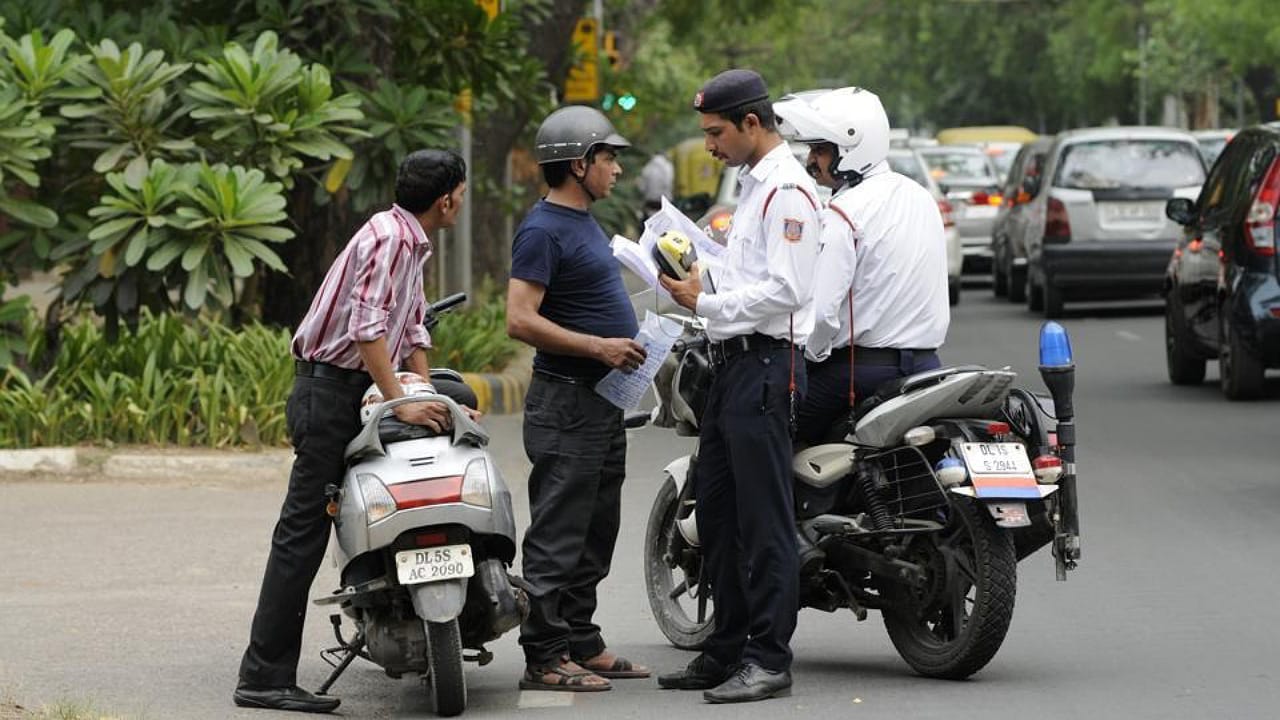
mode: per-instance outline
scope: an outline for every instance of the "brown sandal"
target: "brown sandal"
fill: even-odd
[[[582,659],[576,661],[587,670],[603,678],[616,679],[637,679],[650,677],[651,671],[646,667],[634,664],[630,661],[620,656],[615,655],[611,664],[607,668],[590,666],[589,662],[606,654],[602,652],[592,658]]]
[[[612,685],[606,681],[599,683],[587,682],[592,678],[604,679],[598,674],[580,666],[565,658],[540,666],[528,665],[518,685],[521,690],[561,691],[570,692],[598,692],[612,690]]]

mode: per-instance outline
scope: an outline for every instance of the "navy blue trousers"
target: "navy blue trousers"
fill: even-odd
[[[695,478],[698,530],[704,551],[705,575],[711,580],[715,627],[702,650],[725,665],[748,661],[774,671],[789,670],[792,658],[789,643],[795,629],[798,606],[798,567],[791,472],[792,445],[789,415],[790,350],[784,348],[754,350],[732,357],[716,373],[701,422],[701,440]],[[805,368],[801,354],[794,353],[799,402],[805,387]]]

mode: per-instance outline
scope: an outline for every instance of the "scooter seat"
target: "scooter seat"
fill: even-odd
[[[379,438],[384,445],[408,440],[435,437],[441,434],[425,426],[402,422],[393,416],[382,418],[379,422]]]

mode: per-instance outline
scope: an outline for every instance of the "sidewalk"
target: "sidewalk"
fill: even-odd
[[[0,486],[10,483],[59,481],[75,483],[111,482],[152,483],[181,486],[211,486],[247,489],[281,484],[287,481],[292,463],[293,451],[285,446],[255,449],[235,448],[226,449],[132,446],[113,448],[84,446],[80,447],[55,447],[0,451]],[[512,483],[527,474],[528,464],[520,438],[523,418],[520,414],[493,415],[484,418],[481,423],[490,434],[489,451]]]

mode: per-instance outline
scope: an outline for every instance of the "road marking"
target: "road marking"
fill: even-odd
[[[1116,331],[1116,334],[1119,338],[1136,342],[1141,342],[1143,338],[1139,335],[1130,331],[1124,330]]]
[[[575,693],[562,691],[521,691],[518,703],[518,709],[550,708],[557,707],[569,707],[573,705]]]

